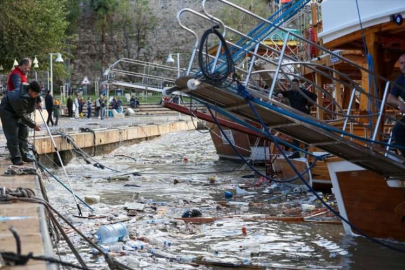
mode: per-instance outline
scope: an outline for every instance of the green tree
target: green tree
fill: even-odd
[[[91,0],[90,5],[96,16],[96,25],[101,31],[101,41],[102,49],[101,53],[102,63],[102,69],[106,68],[107,63],[106,41],[106,34],[108,23],[112,20],[112,16],[114,12],[120,1],[116,0]]]
[[[125,0],[121,0],[115,11],[109,26],[110,28],[110,41],[113,45],[115,41],[113,38],[115,32],[121,32],[123,40],[122,40],[125,45],[124,55],[120,55],[117,50],[117,46],[113,46],[115,49],[114,53],[116,58],[120,58],[124,56],[128,58],[140,59],[140,51],[147,48],[146,44],[147,36],[156,26],[156,18],[153,14],[150,8],[148,0],[139,0],[135,1]],[[135,44],[135,53],[132,52],[131,44]]]
[[[12,65],[14,59],[20,59],[27,56],[31,57],[36,56],[40,62],[42,69],[46,68],[49,61],[49,52],[61,52],[64,47],[65,34],[68,24],[66,19],[67,13],[65,6],[66,0],[33,0],[27,1],[1,0],[0,9],[0,64],[7,69],[11,69]]]
[[[243,33],[247,33],[255,27],[261,22],[249,15],[230,7],[227,5],[220,5],[220,7],[212,14],[216,17],[220,19],[228,26],[238,30]],[[262,17],[265,18],[269,17],[271,13],[271,8],[269,0],[234,0],[231,2],[243,8],[248,10],[253,13]],[[240,37],[229,32],[229,36],[233,38],[238,38]]]

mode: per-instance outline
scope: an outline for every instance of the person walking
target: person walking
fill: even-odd
[[[29,85],[25,84],[21,84],[19,89],[15,89],[4,96],[0,105],[0,114],[3,131],[7,141],[7,147],[9,150],[11,156],[11,160],[14,165],[23,165],[23,162],[32,162],[36,160],[29,157],[28,140],[28,136],[29,132],[28,127],[32,128],[36,131],[40,131],[42,129],[27,115],[35,111],[36,107],[40,106],[41,100],[40,96],[41,86],[37,81],[33,81]]]
[[[117,104],[118,108],[118,110],[116,110],[120,113],[123,113],[123,103],[121,99],[122,98],[118,98]]]
[[[23,58],[10,74],[8,77],[7,86],[6,92],[11,91],[15,89],[20,89],[20,85],[23,83],[27,83],[28,82],[27,75],[31,68],[31,63],[32,65],[31,59],[27,58]]]
[[[88,97],[87,100],[87,118],[89,119],[91,118],[92,104],[90,97]]]
[[[75,119],[78,119],[79,117],[79,97],[77,93],[76,92],[74,104],[75,106]]]
[[[68,117],[71,118],[73,117],[73,101],[71,96],[70,94],[67,100],[67,101]]]
[[[103,96],[100,97],[101,113],[101,120],[103,120],[105,116],[106,112],[106,101]]]
[[[54,100],[53,113],[53,114],[55,118],[55,126],[58,126],[58,122],[60,114],[60,104],[59,100],[55,98]]]
[[[52,125],[53,127],[54,123],[52,116],[53,109],[54,103],[53,97],[50,92],[51,91],[47,91],[47,93],[45,97],[45,107],[48,114],[48,116],[46,124],[49,126],[49,123],[53,124]]]
[[[99,117],[100,110],[101,106],[100,101],[100,97],[98,97],[97,99],[96,97],[95,104],[95,117]]]
[[[84,101],[82,96],[80,96],[78,100],[79,104],[79,116],[81,119],[84,115],[83,114]]]

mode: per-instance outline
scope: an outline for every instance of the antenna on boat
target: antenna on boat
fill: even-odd
[[[52,142],[62,168],[64,172],[64,174],[67,180],[75,202],[78,210],[79,216],[82,216],[81,208],[76,199],[76,195],[71,184],[71,182],[68,176],[64,165],[60,155],[59,151],[52,135],[50,131],[49,127],[46,122],[42,113],[42,111],[43,110],[39,109],[39,112],[47,130]]]

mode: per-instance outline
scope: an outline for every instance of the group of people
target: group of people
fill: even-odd
[[[73,111],[75,111],[75,118],[77,119],[84,116],[83,112],[84,102],[83,98],[78,94],[75,94],[75,99],[73,100],[71,95],[70,94],[67,100],[68,117],[73,119]],[[100,117],[101,120],[103,120],[106,114],[106,106],[107,102],[104,96],[100,95],[95,101],[95,111],[94,116],[96,117]],[[87,112],[87,118],[91,119],[92,113],[92,105],[93,103],[90,97],[88,97],[86,102]],[[73,109],[75,106],[75,110]]]

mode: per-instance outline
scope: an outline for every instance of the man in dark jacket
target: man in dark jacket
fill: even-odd
[[[50,92],[51,91],[48,91],[45,97],[45,107],[48,113],[47,125],[49,126],[49,121],[52,125],[53,126],[54,124],[52,116],[53,106],[54,104],[53,97]]]
[[[12,163],[15,165],[23,165],[23,161],[28,162],[32,162],[35,160],[28,157],[28,127],[32,128],[37,131],[41,130],[39,126],[28,116],[28,114],[34,112],[41,100],[39,96],[41,89],[39,82],[33,81],[28,85],[22,83],[19,89],[15,89],[4,96],[0,105],[0,114],[4,133],[7,140],[7,144],[11,157]]]
[[[71,96],[70,94],[67,100],[67,101],[68,117],[71,118],[73,117],[73,101]]]
[[[311,108],[313,104],[310,101],[316,102],[317,98],[317,95],[305,89],[299,85],[299,81],[296,79],[292,79],[291,91],[284,91],[278,92],[288,99],[291,107],[300,111],[307,114],[310,114]],[[300,158],[300,155],[298,151],[294,151],[292,155],[288,158]],[[299,148],[300,146],[300,141],[293,139],[293,145]],[[309,147],[306,144],[304,147],[305,148]]]

